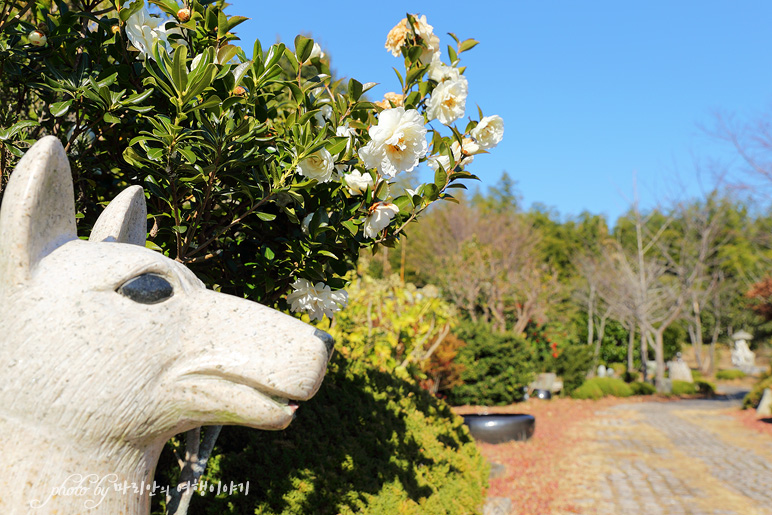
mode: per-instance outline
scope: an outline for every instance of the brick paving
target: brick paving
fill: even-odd
[[[618,405],[603,411],[588,429],[589,447],[576,457],[584,473],[573,479],[569,513],[608,515],[630,514],[665,515],[772,515],[772,441],[766,436],[747,430],[722,411],[738,405],[736,394],[720,400],[691,400],[665,403],[653,402]]]

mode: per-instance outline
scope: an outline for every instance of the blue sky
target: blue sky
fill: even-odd
[[[717,111],[744,119],[766,113],[772,99],[772,2],[755,1],[732,2],[707,0],[627,2],[512,1],[466,2],[256,2],[252,0],[233,0],[227,12],[252,18],[236,29],[246,50],[258,37],[265,46],[280,40],[291,46],[296,33],[311,34],[332,58],[332,66],[338,75],[381,84],[370,95],[375,99],[400,87],[391,67],[401,68],[401,61],[383,48],[387,32],[408,12],[425,14],[444,47],[453,42],[446,32],[481,41],[477,47],[462,56],[470,86],[466,114],[475,116],[478,103],[486,115],[500,114],[506,122],[504,141],[489,155],[478,156],[469,170],[481,177],[483,189],[494,185],[505,169],[516,181],[526,207],[538,202],[555,209],[564,217],[587,211],[607,215],[612,221],[628,207],[633,195],[633,176],[637,177],[638,193],[643,208],[699,193],[712,185],[711,173],[697,174],[695,163],[718,159],[730,163],[735,156],[730,147],[707,135],[703,127],[713,128]]]

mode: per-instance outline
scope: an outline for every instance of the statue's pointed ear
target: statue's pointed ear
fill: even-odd
[[[14,170],[6,187],[0,212],[0,287],[12,287],[24,283],[39,260],[66,242],[77,238],[76,230],[73,186],[70,167],[63,146],[56,137],[48,136],[41,139],[27,151]]]
[[[90,241],[110,241],[145,246],[147,230],[147,209],[142,186],[131,186],[119,194],[115,199],[110,202],[98,219],[89,238]]]

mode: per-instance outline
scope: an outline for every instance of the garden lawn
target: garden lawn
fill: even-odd
[[[482,453],[489,461],[505,465],[506,469],[503,475],[490,480],[488,497],[506,497],[512,500],[512,514],[552,513],[556,511],[575,512],[574,508],[565,501],[571,488],[571,474],[578,472],[573,466],[574,458],[579,455],[584,442],[579,429],[584,421],[594,417],[595,413],[617,404],[638,402],[653,399],[648,397],[621,398],[607,397],[597,401],[560,398],[544,401],[533,399],[523,403],[500,407],[465,406],[454,408],[456,414],[491,413],[527,413],[536,416],[536,426],[534,435],[528,442],[510,442],[499,444],[477,443]]]

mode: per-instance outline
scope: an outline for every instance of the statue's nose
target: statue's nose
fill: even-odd
[[[317,329],[314,334],[318,338],[324,343],[328,353],[328,360],[331,358],[334,350],[334,339],[331,335],[324,331]]]

